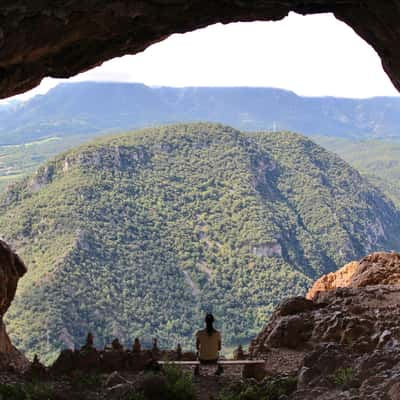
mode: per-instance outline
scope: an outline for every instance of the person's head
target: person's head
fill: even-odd
[[[214,317],[211,313],[207,313],[205,319],[207,333],[210,335],[214,332],[213,324],[214,322]]]

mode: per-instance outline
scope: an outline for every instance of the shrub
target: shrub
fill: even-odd
[[[166,378],[167,387],[166,400],[193,400],[196,398],[195,393],[193,382],[192,374],[184,371],[180,368],[176,366],[168,364],[164,366],[164,374]]]
[[[179,367],[169,364],[165,364],[162,373],[149,373],[144,376],[140,385],[141,391],[139,392],[132,392],[129,396],[132,396],[132,399],[141,399],[140,394],[142,394],[144,399],[149,400],[195,400],[196,398],[192,377],[192,374],[184,371]]]
[[[1,384],[0,387],[0,400],[25,400],[25,394],[22,385],[16,384],[13,385],[9,384]]]
[[[81,370],[77,370],[72,374],[71,379],[71,381],[70,381],[73,388],[79,390],[87,389],[95,387],[99,387],[101,384],[101,379],[100,375],[96,374],[96,373],[80,371]]]
[[[134,391],[135,392],[130,392],[125,398],[124,396],[124,400],[147,400],[142,392]]]
[[[278,400],[281,395],[290,395],[296,389],[297,381],[294,377],[283,377],[281,378],[266,378],[260,384],[253,380],[249,380],[228,389],[220,394],[218,400]]]
[[[161,375],[153,373],[147,373],[143,378],[141,383],[141,387],[143,394],[144,398],[150,400],[164,400],[167,390],[167,381],[165,377]]]
[[[337,368],[334,373],[329,376],[331,382],[337,386],[339,386],[343,388],[347,388],[351,387],[354,381],[355,373],[353,369],[351,368]]]
[[[48,384],[37,382],[25,384],[4,384],[0,385],[0,400],[52,400],[55,398],[53,389]]]

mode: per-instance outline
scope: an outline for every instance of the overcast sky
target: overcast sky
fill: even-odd
[[[217,24],[194,32],[174,35],[160,43],[155,44],[142,53],[134,56],[127,56],[106,62],[101,66],[73,78],[68,81],[82,81],[87,80],[141,82],[151,86],[253,86],[274,87],[288,89],[305,96],[331,96],[350,97],[393,96],[398,94],[383,70],[379,58],[373,49],[354,33],[351,28],[327,14],[304,17],[293,13],[283,21],[271,22],[238,23],[226,25]],[[61,81],[46,78],[38,88],[24,95],[24,99],[38,93],[43,93]]]

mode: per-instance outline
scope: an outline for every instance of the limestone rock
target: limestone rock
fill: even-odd
[[[392,253],[376,252],[360,260],[359,265],[354,275],[350,286],[355,287],[363,287],[373,285],[400,285],[400,253]]]
[[[400,253],[375,252],[358,261],[351,262],[335,272],[323,276],[315,282],[313,286],[306,295],[307,299],[313,299],[320,292],[332,290],[342,287],[363,287],[375,285],[400,285]]]
[[[333,290],[340,287],[345,287],[350,285],[353,276],[359,265],[360,264],[355,261],[347,264],[335,272],[330,273],[323,276],[316,281],[308,292],[306,296],[307,299],[311,300],[318,292],[323,291]]]

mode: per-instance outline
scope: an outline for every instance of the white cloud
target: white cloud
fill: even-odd
[[[165,40],[150,47],[142,53],[132,56],[126,56],[106,62],[101,66],[70,79],[70,81],[88,80],[142,82],[148,85],[159,86],[268,86],[288,89],[305,96],[318,96],[365,97],[399,95],[383,70],[379,58],[373,49],[347,26],[328,14],[303,17],[293,13],[283,21],[273,22],[238,23],[226,25],[219,24],[185,34],[176,34]],[[38,89],[23,96],[29,97],[38,90],[44,91],[60,82],[53,79],[45,79]]]

